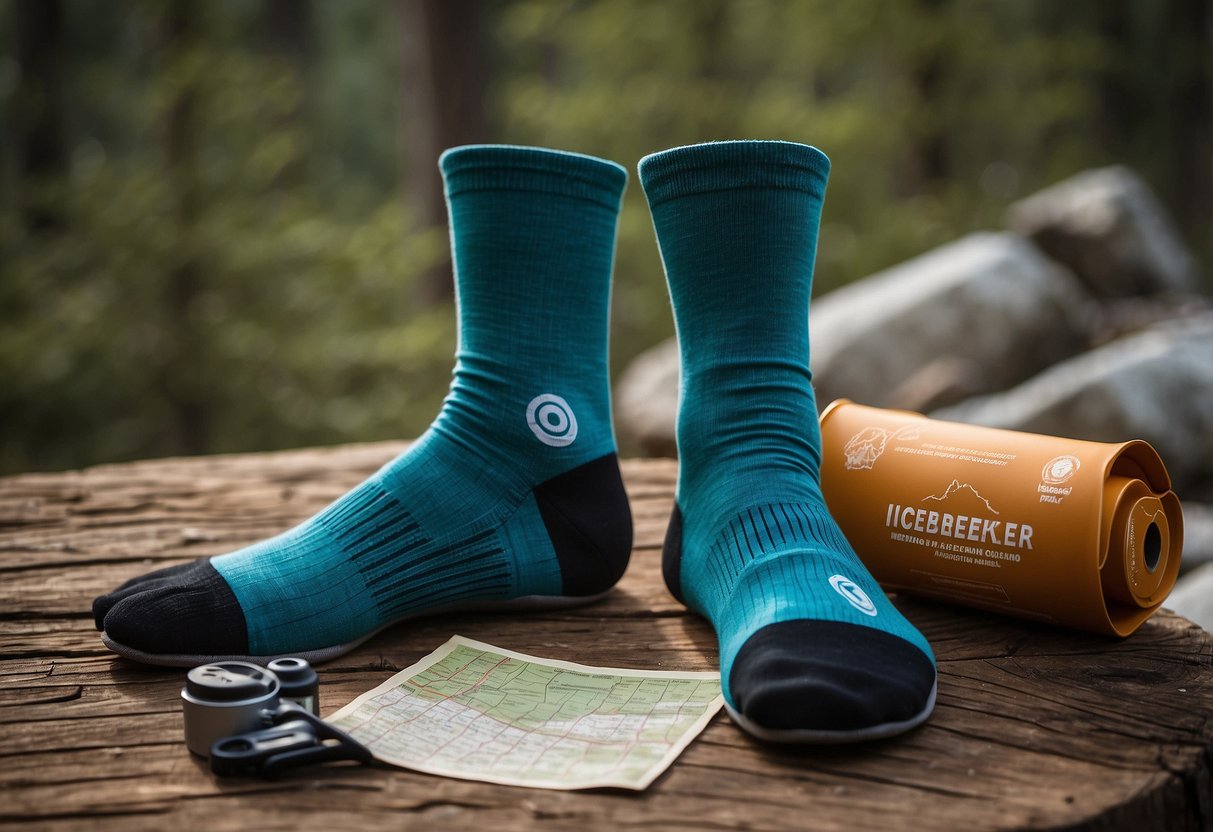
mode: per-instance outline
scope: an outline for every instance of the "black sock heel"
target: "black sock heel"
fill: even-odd
[[[563,593],[567,596],[587,596],[600,594],[611,588],[622,576],[629,562],[632,545],[632,518],[616,455],[612,453],[591,461],[540,484],[533,489],[536,502],[558,558],[563,578]]]
[[[675,503],[667,529],[662,551],[662,557],[663,575],[667,588],[680,603],[685,603],[681,587],[682,518],[679,506]]]

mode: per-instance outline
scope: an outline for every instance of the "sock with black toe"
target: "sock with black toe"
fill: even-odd
[[[608,313],[616,224],[627,173],[616,164],[572,153],[507,146],[471,146],[447,151],[441,160],[451,220],[459,332],[454,378],[443,408],[427,432],[403,454],[326,509],[284,534],[233,553],[151,573],[95,600],[94,614],[111,648],[138,661],[188,665],[220,657],[265,658],[290,654],[321,661],[339,655],[393,621],[452,607],[519,606],[584,602],[608,590],[620,578],[631,552],[631,518],[617,463],[610,411],[607,363]]]
[[[780,741],[845,741],[893,735],[923,721],[933,708],[936,675],[933,655],[924,637],[897,611],[861,563],[828,512],[819,487],[820,437],[809,365],[808,311],[820,216],[829,169],[828,159],[817,149],[793,142],[718,142],[679,148],[647,156],[639,165],[667,276],[682,359],[677,439],[680,462],[676,504],[665,544],[664,571],[671,592],[712,622],[719,638],[722,679],[728,710],[744,728],[759,737]]]

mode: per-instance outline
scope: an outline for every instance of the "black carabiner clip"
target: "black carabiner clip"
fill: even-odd
[[[344,732],[325,722],[306,709],[292,703],[283,703],[274,710],[265,712],[264,717],[269,727],[217,740],[210,749],[211,772],[219,776],[257,775],[267,779],[275,779],[286,769],[334,760],[353,760],[365,765],[373,760],[371,751]]]

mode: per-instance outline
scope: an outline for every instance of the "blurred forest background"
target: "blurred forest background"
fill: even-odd
[[[1120,162],[1135,168],[1161,196],[1208,274],[1213,260],[1213,13],[1211,0],[882,0],[196,0],[0,0],[0,472],[59,469],[139,457],[279,448],[418,435],[436,413],[449,382],[455,336],[444,207],[435,159],[444,147],[471,142],[538,144],[612,158],[630,168],[648,151],[718,138],[779,138],[814,143],[834,160],[815,280],[818,294],[980,228],[997,227],[1008,202],[1085,168]],[[621,221],[612,330],[613,368],[672,333],[672,321],[649,218],[633,176]]]

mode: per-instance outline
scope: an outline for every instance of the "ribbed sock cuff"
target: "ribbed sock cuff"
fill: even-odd
[[[722,141],[675,148],[645,156],[637,166],[641,181],[651,206],[682,197],[707,192],[743,188],[779,188],[805,191],[820,196],[824,192],[830,168],[829,158],[818,149],[804,144],[782,141]]]
[[[441,155],[439,163],[450,197],[466,191],[490,190],[529,191],[584,199],[599,203],[612,210],[618,210],[627,178],[627,170],[614,162],[576,153],[540,148],[505,145],[470,145],[448,149]]]

